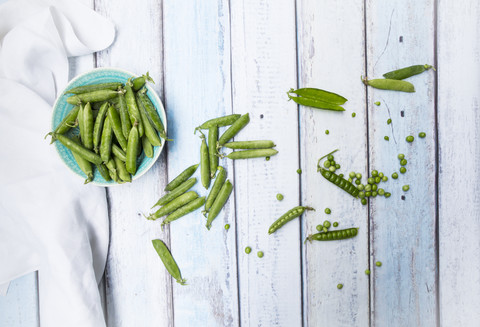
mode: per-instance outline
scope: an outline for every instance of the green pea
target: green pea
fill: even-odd
[[[330,166],[329,169],[330,172],[335,172],[336,170],[335,166]]]
[[[335,160],[331,159],[333,160],[330,160],[330,162],[331,166],[335,166],[336,164]]]
[[[390,118],[387,120],[387,124],[391,124],[392,120]]]
[[[383,74],[383,77],[390,79],[394,79],[399,80],[403,79],[419,74],[432,68],[434,68],[430,65],[424,64],[426,65],[415,65],[406,67],[399,69]]]
[[[377,106],[380,106],[381,103],[378,101],[377,101],[373,103]]]
[[[340,164],[335,164],[335,168],[338,169],[342,168],[341,167]]]
[[[389,137],[388,136],[384,136],[384,140],[389,141]]]
[[[397,179],[398,177],[398,173],[394,172],[391,177],[394,179]]]
[[[378,261],[374,264],[377,264],[375,265],[379,267],[382,266],[382,262]]]
[[[368,269],[366,269],[365,272],[366,275],[370,275],[371,271]]]
[[[264,254],[263,251],[258,251],[257,254],[258,257],[261,258],[265,255]]]
[[[296,171],[298,174],[302,174],[302,169],[298,168],[300,169],[296,169],[298,170]]]
[[[362,199],[365,197],[365,193],[361,191],[360,193],[359,191],[358,197]]]
[[[210,230],[213,220],[217,217],[219,213],[226,203],[231,193],[232,193],[233,187],[232,183],[227,179],[223,185],[222,186],[211,207],[208,213],[206,226],[208,230]]]
[[[230,224],[226,224],[224,228],[226,229],[224,230],[229,230],[230,228]]]
[[[365,186],[363,184],[359,184],[357,187],[358,190],[360,191],[364,190]]]
[[[371,178],[368,178],[367,182],[369,183],[367,184],[374,184],[375,183],[375,179],[373,177],[369,177]]]
[[[365,195],[366,197],[370,197],[372,194],[372,192],[371,191],[367,191],[366,193],[365,191]]]
[[[372,191],[372,197],[376,197],[377,196],[377,192],[376,191]]]
[[[328,232],[328,228],[324,226],[323,225],[322,231],[323,229],[323,232],[327,233]]]
[[[178,283],[182,285],[186,285],[186,279],[182,278],[181,272],[170,251],[163,241],[158,239],[156,240],[152,240],[152,243],[156,251],[160,257],[165,267],[170,274],[176,281]]]
[[[405,167],[401,167],[399,171],[401,171],[399,172],[403,174],[406,173],[407,169]]]
[[[220,137],[218,141],[218,145],[222,146],[240,132],[249,122],[250,120],[249,115],[248,113],[243,115],[234,122]]]
[[[409,185],[404,185],[403,187],[402,185],[402,189],[405,193],[406,192],[409,190]]]
[[[356,113],[354,111],[352,114],[353,119],[356,115]]]
[[[330,221],[326,220],[323,222],[323,226],[328,229],[328,227],[329,229],[331,225]]]
[[[356,175],[355,172],[350,172],[349,175],[349,177],[353,179],[353,177],[354,179]]]
[[[285,197],[281,194],[279,192],[276,196],[276,197],[278,201],[282,201],[284,198]]]
[[[402,159],[400,162],[401,167],[402,166],[405,166],[407,164],[407,160],[406,159]]]
[[[382,179],[383,183],[384,182],[388,181],[388,177],[387,176],[383,176]]]
[[[334,222],[333,225],[333,227],[338,227],[339,223],[338,225],[338,222]]]
[[[137,168],[137,154],[140,143],[139,135],[137,125],[134,125],[129,132],[128,141],[126,149],[126,169],[130,174],[135,175]]]
[[[362,178],[362,174],[361,173],[357,173],[356,176],[357,179],[361,179]]]
[[[372,190],[372,185],[371,184],[367,184],[364,189],[366,190],[364,191],[368,191],[367,192]]]
[[[264,158],[266,159],[264,160],[269,161],[270,160],[270,156],[268,156]]]
[[[343,178],[344,175],[342,174],[337,175],[342,178]]]
[[[357,179],[356,181],[355,179],[355,184],[358,185],[362,184],[361,183],[361,181]]]
[[[385,193],[384,189],[380,188],[379,190],[378,188],[378,195],[382,196],[386,194]]]
[[[425,138],[426,137],[426,133],[425,132],[421,132],[417,135],[421,138]]]
[[[329,168],[331,164],[330,165],[330,160],[329,162],[328,160],[324,162],[324,166],[325,168]]]
[[[411,135],[410,135],[406,137],[406,141],[410,143],[414,141],[414,137]]]
[[[252,250],[251,247],[247,246],[245,249],[245,253],[248,254],[250,254]]]
[[[373,186],[372,184],[372,188],[371,186],[372,191],[376,191],[378,187],[375,183]]]
[[[350,178],[347,180],[351,183],[354,181],[352,180],[354,179]]]
[[[327,160],[330,161],[334,160],[334,156],[330,154],[330,155],[327,156]]]
[[[405,155],[403,154],[398,154],[397,158],[400,160],[404,159],[405,157]]]
[[[205,135],[204,137],[203,134],[201,138],[202,140],[200,151],[200,158],[201,180],[202,184],[207,190],[210,186],[211,181],[210,170],[209,155],[208,146],[205,139]]]
[[[230,115],[211,119],[205,122],[201,125],[196,128],[196,130],[203,129],[208,129],[214,126],[222,127],[232,125],[235,121],[241,117],[241,115],[239,114],[234,114]]]
[[[319,231],[319,232],[323,230],[323,225],[320,224],[316,226],[317,231]]]
[[[377,184],[381,182],[381,178],[378,176],[376,177],[375,178],[375,183]]]
[[[361,201],[362,205],[366,205],[367,203],[366,197],[365,199],[364,197]]]
[[[343,288],[343,284],[338,284],[337,287],[337,289],[342,289]]]
[[[391,195],[391,193],[387,192],[385,194],[385,198],[389,198]]]
[[[373,177],[376,177],[378,175],[378,171],[377,170],[373,170],[371,173],[372,178]]]
[[[378,176],[381,178],[385,177],[384,176],[384,173],[383,172],[379,172]]]
[[[327,214],[331,214],[331,209],[329,208],[327,208],[323,211]]]
[[[325,130],[325,134],[328,135],[329,134],[329,130]]]

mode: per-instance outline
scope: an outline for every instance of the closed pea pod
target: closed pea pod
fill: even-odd
[[[307,206],[298,206],[293,208],[288,211],[274,222],[270,227],[268,231],[269,234],[272,234],[287,223],[296,218],[302,215],[305,211],[306,210],[316,210],[312,208]]]
[[[357,198],[359,191],[356,186],[349,182],[347,180],[331,171],[322,168],[318,168],[323,177],[332,183],[336,185],[351,195]]]
[[[130,131],[128,139],[128,142],[126,150],[126,169],[130,174],[135,175],[137,168],[137,155],[139,144],[139,139],[138,130],[136,125],[134,125]]]
[[[120,147],[115,144],[112,144],[111,151],[111,152],[121,160],[124,162],[126,162],[126,154]]]
[[[289,99],[293,100],[296,103],[305,106],[321,109],[337,111],[345,111],[345,109],[339,105],[323,101],[318,99],[301,97],[294,96],[288,95]]]
[[[89,102],[84,106],[83,110],[83,114],[84,134],[82,137],[83,143],[85,147],[91,150],[94,148],[93,141],[93,131],[94,127],[93,122],[93,114],[90,103]]]
[[[80,168],[85,174],[87,177],[84,183],[85,184],[86,184],[92,181],[94,177],[93,172],[92,163],[82,157],[77,153],[74,151],[72,151],[72,155],[73,155],[75,160]],[[81,144],[79,138],[75,137],[76,138],[72,138],[72,141],[80,145]]]
[[[56,127],[54,131],[49,133],[44,137],[46,138],[49,134],[52,138],[51,137],[51,142],[52,144],[55,140],[54,135],[57,134],[65,134],[67,131],[76,126],[77,122],[77,118],[80,108],[80,106],[75,106],[65,117],[60,124]]]
[[[118,176],[122,181],[127,182],[131,182],[131,176],[127,170],[126,171],[125,163],[119,159],[119,158],[114,155],[113,157],[115,161],[116,169]]]
[[[146,110],[145,107],[138,97],[139,93],[138,91],[136,95],[137,99],[137,105],[142,119],[144,131],[144,135],[149,139],[150,143],[154,146],[160,146],[161,144],[161,140],[158,135],[156,129],[152,126],[151,122],[147,116]]]
[[[152,240],[152,243],[156,251],[163,263],[165,267],[170,274],[176,281],[178,283],[182,285],[186,285],[186,279],[182,278],[182,276],[179,268],[170,251],[163,241],[158,239],[156,240]]]
[[[117,95],[118,94],[124,92],[123,90],[117,91],[105,89],[75,95],[68,98],[66,99],[67,103],[68,103],[76,105],[80,103],[95,102],[106,101],[116,97]]]
[[[174,221],[196,210],[205,204],[205,197],[200,197],[190,202],[185,205],[174,211],[170,214],[163,220],[161,226],[163,230],[164,225],[169,224],[173,221]]]
[[[109,117],[107,116],[104,121],[104,123],[101,137],[100,150],[100,155],[103,161],[106,163],[110,160],[111,154],[112,145],[113,133]]]
[[[93,132],[93,142],[94,150],[97,154],[99,152],[99,148],[101,141],[101,137],[104,123],[107,113],[109,105],[106,101],[100,108],[96,118],[95,121]]]
[[[203,134],[201,138],[202,140],[200,151],[200,157],[201,181],[203,186],[207,189],[209,188],[211,182],[210,171],[209,157],[208,148],[204,135]]]
[[[219,171],[216,178],[212,188],[206,200],[204,214],[208,212],[213,204],[216,198],[222,187],[225,182],[227,175],[225,170],[222,166],[218,166]]]
[[[224,206],[233,190],[233,186],[229,180],[226,180],[226,181],[221,188],[212,205],[208,213],[206,226],[208,230],[209,229],[210,229],[213,221],[218,215]]]
[[[167,140],[169,140],[167,137],[164,126],[158,113],[155,107],[148,96],[146,94],[147,90],[148,89],[144,88],[135,94],[138,100],[142,105],[145,110],[146,115],[154,128],[158,131],[161,137]],[[144,119],[144,117],[141,118]]]
[[[170,182],[167,184],[164,190],[167,191],[171,191],[178,187],[180,185],[187,180],[194,174],[197,169],[199,165],[200,164],[197,164],[190,166],[183,171],[176,177]]]
[[[290,89],[288,94],[293,93],[297,95],[302,97],[320,100],[329,103],[337,105],[342,105],[348,100],[342,96],[335,93],[316,88],[302,88],[296,90]]]
[[[160,198],[152,208],[156,206],[160,206],[164,205],[173,200],[190,189],[197,181],[198,180],[194,177],[189,179],[178,186],[169,193],[166,194]]]
[[[153,83],[151,84],[155,84],[154,80],[149,76],[149,72],[147,72],[147,73],[139,77],[133,79],[132,82],[132,86],[134,91],[138,91],[139,90],[144,86],[147,81]]]
[[[142,145],[145,155],[149,158],[153,158],[154,152],[153,146],[152,145],[146,136],[145,135],[141,138],[142,144]]]
[[[132,86],[131,79],[129,79],[125,86],[125,98],[132,126],[133,125],[134,125],[136,120],[138,124],[139,135],[141,138],[144,134],[144,131],[143,124],[140,112],[136,101],[134,92],[132,88]]]
[[[66,94],[70,93],[71,94],[79,94],[102,90],[117,90],[123,86],[124,85],[120,82],[112,82],[108,83],[105,83],[86,85],[81,86],[73,88],[65,92]]]
[[[122,127],[122,131],[125,138],[128,138],[129,133],[132,126],[129,115],[125,98],[124,94],[123,93],[118,95],[118,106],[120,117]]]
[[[249,122],[250,121],[249,114],[247,113],[242,116],[235,121],[222,135],[219,139],[218,142],[219,146],[223,146],[226,143],[241,131]]]
[[[419,74],[432,68],[433,68],[433,66],[425,64],[426,65],[415,65],[399,69],[383,74],[383,77],[389,79],[400,80]]]
[[[235,160],[238,159],[246,159],[262,157],[270,157],[275,155],[279,152],[278,151],[274,149],[252,149],[254,150],[250,150],[238,151],[232,152],[226,156],[227,158]]]
[[[55,135],[56,139],[58,139],[64,146],[80,155],[82,157],[92,163],[96,164],[100,164],[102,163],[102,159],[100,156],[81,145],[76,143],[69,138],[63,135],[59,134],[60,135]]]
[[[103,163],[96,166],[100,174],[105,180],[106,181],[110,181],[112,179],[109,173],[109,171],[105,164]]]
[[[112,157],[108,162],[104,163],[107,168],[109,172],[110,177],[116,182],[119,183],[123,183],[121,182],[123,181],[119,180],[117,171],[115,161]]]
[[[306,243],[307,239],[310,243],[314,240],[319,241],[330,241],[346,239],[355,237],[358,233],[358,228],[350,228],[348,229],[331,231],[327,232],[323,232],[309,235],[306,239],[305,242]]]
[[[366,78],[363,79],[364,84],[378,89],[398,91],[405,92],[411,92],[409,93],[415,92],[415,88],[414,88],[413,84],[410,83],[402,80],[386,79],[373,79],[369,80]]]
[[[116,109],[112,106],[110,106],[108,110],[108,115],[109,119],[113,132],[115,135],[118,142],[123,150],[126,151],[127,147],[127,140],[123,134],[121,122],[119,115]]]
[[[240,141],[230,142],[223,145],[224,147],[232,149],[266,149],[270,148],[275,147],[275,143],[273,141],[269,140],[256,140],[252,141]]]
[[[190,191],[181,195],[177,198],[168,203],[164,206],[162,207],[154,213],[149,215],[150,216],[146,216],[146,219],[151,220],[155,220],[170,213],[192,201],[198,198],[198,194],[194,191]]]
[[[218,127],[215,126],[210,128],[208,134],[208,148],[209,154],[210,174],[210,178],[214,178],[217,171],[218,164],[219,160],[219,158],[216,153],[216,144],[218,140]]]
[[[80,107],[77,118],[79,131],[81,142],[83,146],[84,139],[86,137],[84,136],[85,134],[84,113],[84,107],[83,105],[79,105]]]
[[[240,114],[231,114],[233,115],[229,115],[208,120],[201,125],[196,128],[196,130],[203,129],[208,129],[215,126],[220,127],[232,125],[235,121],[239,119],[241,116]]]

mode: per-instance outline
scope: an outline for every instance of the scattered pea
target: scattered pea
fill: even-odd
[[[405,167],[401,167],[400,169],[400,173],[404,174],[405,172],[406,174],[406,170],[407,171]]]
[[[368,269],[366,269],[365,272],[366,275],[370,275],[371,271]]]
[[[376,197],[377,196],[377,192],[376,191],[372,191],[372,197]]]
[[[425,138],[426,137],[426,133],[425,132],[421,132],[417,135],[421,138]]]
[[[279,192],[276,196],[276,197],[278,201],[282,201],[284,198],[285,197],[281,194]]]
[[[338,227],[339,223],[338,225],[338,222],[334,222],[333,225],[333,227]]]
[[[329,169],[329,171],[333,172],[337,171],[336,170],[335,166],[330,166]]]
[[[356,115],[356,113],[354,111],[352,114],[353,119]]]
[[[378,261],[375,263],[377,267],[378,267],[382,266],[382,262]]]
[[[409,190],[409,185],[404,185],[402,188],[403,191],[406,192]]]
[[[379,172],[378,176],[381,178],[385,177],[384,176],[384,173],[383,172]]]
[[[375,182],[374,178],[373,177],[369,177],[371,178],[368,178],[367,182],[369,183],[367,184],[374,184]]]
[[[379,190],[378,188],[378,195],[382,196],[386,194],[385,193],[384,189],[380,188]]]
[[[391,177],[394,179],[397,179],[398,177],[398,173],[394,172]]]
[[[323,232],[327,233],[328,232],[328,228],[324,226],[323,228]]]
[[[365,186],[363,184],[359,184],[357,187],[358,190],[360,191],[364,190]]]
[[[355,179],[355,184],[358,185],[362,184],[361,183],[361,181],[357,179],[356,181]]]
[[[302,169],[298,168],[300,169],[296,169],[298,170],[296,171],[298,174],[302,174]]]
[[[325,130],[325,134],[328,135],[329,134],[329,130]]]
[[[363,192],[359,192],[358,197],[362,199],[365,197],[365,193]]]
[[[362,205],[366,205],[367,203],[366,197],[365,199],[364,197],[361,201]]]
[[[347,180],[351,183],[354,181],[352,180],[354,179],[350,178]]]
[[[261,258],[265,255],[264,254],[263,251],[258,251],[257,254],[258,257]]]
[[[387,120],[387,124],[391,124],[392,120],[390,118]]]
[[[324,166],[325,168],[329,168],[331,164],[330,165],[330,160],[329,162],[328,160],[324,162]]]
[[[230,228],[230,224],[226,224],[224,228],[226,229],[224,230],[229,230]]]
[[[329,208],[327,208],[323,211],[327,214],[331,214],[331,209]]]
[[[389,198],[391,195],[391,193],[387,192],[385,194],[385,198]]]
[[[344,174],[340,174],[337,176],[340,176],[342,179],[344,176]]]
[[[248,254],[250,254],[252,250],[251,247],[247,246],[245,249],[245,253]]]
[[[366,193],[365,191],[365,196],[368,197],[372,196],[372,192],[371,191],[367,191]]]
[[[357,179],[361,179],[362,178],[362,174],[361,173],[357,173],[356,176]]]
[[[366,190],[364,191],[371,191],[372,189],[372,185],[371,184],[367,184],[364,189]]]
[[[388,136],[384,136],[384,140],[389,141],[389,137]]]
[[[378,186],[375,184],[374,185],[373,184],[371,188],[372,190],[373,191],[377,191]]]
[[[388,181],[388,177],[387,176],[383,176],[382,179],[383,183],[384,182]]]
[[[342,168],[341,167],[340,164],[335,164],[335,168],[338,169]]]
[[[397,158],[400,160],[404,159],[405,155],[403,154],[398,154]]]
[[[376,178],[375,176],[375,183],[377,184],[381,182],[381,177],[377,176]]]
[[[353,177],[354,179],[356,175],[355,172],[350,172],[349,175],[349,177],[353,179]]]
[[[323,224],[324,227],[328,229],[328,227],[329,229],[331,225],[330,221],[326,220],[325,220]]]
[[[414,137],[411,135],[410,135],[406,137],[406,141],[410,143],[414,141]]]
[[[330,155],[327,156],[327,160],[331,161],[334,160],[334,156],[330,154]]]
[[[338,284],[337,287],[337,289],[342,289],[343,288],[343,284]]]
[[[372,178],[373,177],[376,177],[378,175],[378,171],[377,170],[373,170],[371,173]]]
[[[323,229],[323,225],[320,224],[316,226],[317,231],[321,232]]]
[[[377,101],[373,103],[377,106],[380,106],[381,103],[378,101]]]
[[[330,160],[330,164],[331,166],[335,166],[336,164],[335,160],[331,159],[333,160]]]
[[[402,159],[400,162],[401,167],[402,166],[405,166],[407,164],[407,160],[406,159]]]
[[[266,159],[264,160],[269,161],[270,159],[270,157],[268,156],[264,158]]]

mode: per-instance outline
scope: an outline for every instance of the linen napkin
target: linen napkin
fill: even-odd
[[[86,185],[61,162],[53,146],[44,137],[51,129],[52,103],[68,81],[68,56],[83,55],[106,48],[113,42],[115,31],[111,23],[87,7],[75,1],[63,0],[16,0],[0,4],[0,286],[0,290],[5,291],[9,281],[35,270],[39,271],[39,314],[41,326],[105,326],[98,285],[104,271],[108,246],[108,219],[105,188]]]

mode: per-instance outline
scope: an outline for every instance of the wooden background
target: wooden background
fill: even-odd
[[[107,189],[111,237],[104,282],[100,285],[108,326],[476,326],[480,320],[480,230],[479,161],[480,7],[476,1],[423,0],[384,1],[282,0],[188,0],[167,1],[87,0],[83,2],[114,22],[118,32],[113,46],[92,56],[71,59],[71,77],[95,67],[118,66],[139,74],[149,71],[167,110],[170,142],[151,171],[135,183]],[[193,135],[193,128],[208,119],[227,114],[250,112],[251,122],[235,140],[273,139],[280,153],[270,160],[221,161],[234,185],[234,194],[209,232],[199,211],[181,219],[162,232],[159,222],[146,221],[141,215],[162,195],[165,184],[185,168],[199,161],[199,138]],[[408,173],[385,184],[392,197],[372,199],[367,207],[324,180],[316,171],[316,159],[335,148],[344,173],[354,170],[365,175],[374,168],[390,175],[399,168],[397,153],[406,153]],[[7,296],[0,299],[0,326],[38,326],[37,274],[30,274],[13,282]],[[367,88],[360,81],[360,75],[378,77],[385,72],[411,64],[432,64],[438,69],[410,78],[417,90],[413,95]],[[288,89],[307,86],[326,89],[348,97],[344,114],[298,107],[285,96]],[[339,221],[340,227],[359,227],[359,235],[351,240],[303,245],[303,239],[325,219],[324,208],[332,208],[329,221]],[[150,243],[155,237],[167,241],[189,285],[183,287],[171,280]],[[301,203],[318,209],[292,222],[273,235],[267,236],[268,226],[285,211]],[[407,144],[404,137],[425,131],[428,137]],[[286,196],[282,203],[274,199],[277,192]],[[410,192],[400,191],[403,184],[410,184]],[[244,247],[251,246],[254,253],[245,255]],[[260,249],[266,254],[261,260],[255,254]],[[198,184],[195,189],[201,194],[207,194]],[[368,267],[373,272],[369,277],[363,273]],[[222,227],[228,222],[232,227],[228,232]],[[342,291],[335,288],[338,283],[344,283]],[[381,268],[374,267],[377,260],[383,263]]]

